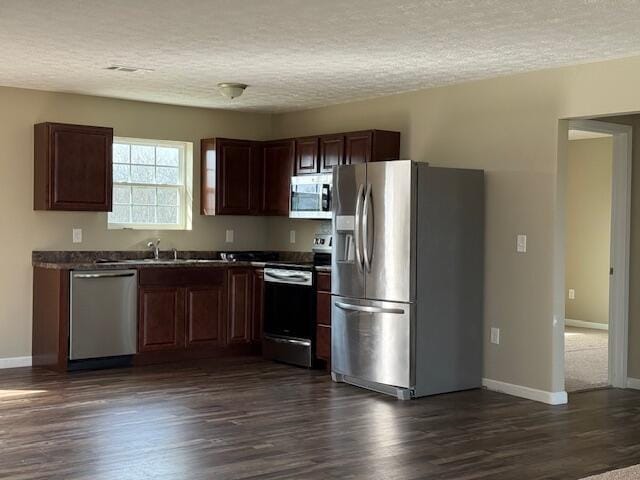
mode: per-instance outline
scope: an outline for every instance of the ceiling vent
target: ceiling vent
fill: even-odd
[[[152,69],[144,68],[127,66],[119,65],[114,65],[104,68],[107,70],[123,72],[127,73],[144,72],[150,72],[155,71]]]

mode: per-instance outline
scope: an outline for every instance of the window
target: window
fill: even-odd
[[[145,229],[190,229],[189,221],[191,202],[189,174],[191,173],[192,147],[190,143],[180,142],[136,139],[115,137],[113,145],[113,210],[108,215],[108,227],[114,229],[122,228]]]

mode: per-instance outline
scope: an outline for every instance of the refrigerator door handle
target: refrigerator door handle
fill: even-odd
[[[356,260],[358,267],[358,269],[361,273],[363,270],[363,257],[361,247],[362,214],[364,185],[362,183],[359,187],[357,195],[355,215],[355,221],[354,234],[355,248]]]
[[[399,314],[401,315],[405,313],[405,310],[401,308],[386,308],[369,306],[355,305],[345,303],[336,301],[335,305],[342,310],[359,312],[372,313]]]
[[[364,203],[362,217],[363,256],[365,269],[369,272],[371,272],[372,248],[370,252],[369,231],[370,208],[372,197],[372,185],[368,183],[364,197]]]

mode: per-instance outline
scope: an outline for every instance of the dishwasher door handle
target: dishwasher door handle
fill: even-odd
[[[136,275],[133,271],[128,273],[102,273],[80,274],[74,274],[73,277],[80,279],[88,279],[111,278],[132,277]]]

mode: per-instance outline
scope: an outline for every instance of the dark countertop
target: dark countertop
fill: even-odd
[[[260,261],[231,261],[219,259],[219,253],[214,251],[178,251],[178,261],[172,259],[173,252],[161,251],[161,260],[151,260],[149,251],[33,251],[32,256],[32,266],[41,268],[67,270],[108,270],[128,268],[134,269],[145,268],[169,268],[190,267],[207,268],[246,267],[263,268],[267,262]],[[272,260],[267,263],[278,263],[289,264],[293,262],[310,262],[314,256],[309,252],[277,252],[278,260]]]

